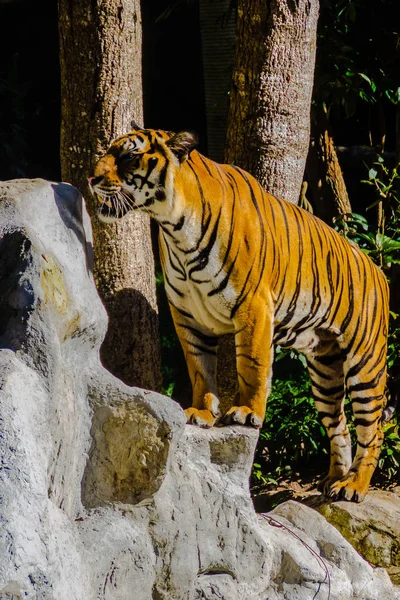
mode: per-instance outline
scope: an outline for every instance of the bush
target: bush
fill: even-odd
[[[253,475],[256,481],[263,482],[274,479],[295,469],[301,469],[309,465],[311,461],[319,461],[328,453],[328,442],[326,432],[319,419],[313,400],[308,373],[303,362],[292,354],[279,357],[275,364],[272,391],[268,400],[265,422],[260,434],[260,439],[257,451]]]

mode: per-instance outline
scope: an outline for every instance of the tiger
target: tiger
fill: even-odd
[[[316,407],[329,439],[330,449],[329,472],[319,486],[326,498],[361,502],[365,496],[378,461],[383,438],[382,423],[385,417],[387,368],[386,363],[389,309],[389,292],[386,277],[365,253],[311,213],[294,204],[269,194],[249,173],[232,164],[219,164],[197,152],[198,136],[192,131],[173,132],[133,127],[130,132],[117,138],[97,163],[89,180],[92,191],[100,203],[98,215],[104,223],[120,219],[132,211],[145,211],[158,223],[160,256],[166,291],[173,320],[185,357],[192,386],[192,406],[185,411],[188,423],[207,428],[219,424],[262,426],[271,385],[274,346],[295,349],[305,356]],[[234,333],[238,390],[231,406],[223,415],[220,410],[216,382],[218,337]],[[344,410],[345,399],[348,394],[351,401],[357,440],[356,452],[352,461],[351,440]]]

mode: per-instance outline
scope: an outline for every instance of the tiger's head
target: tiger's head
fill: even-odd
[[[106,222],[114,221],[137,209],[145,210],[155,217],[170,213],[174,194],[174,183],[176,172],[187,158],[197,143],[197,136],[191,132],[181,132],[176,134],[160,130],[140,129],[132,123],[135,128],[130,132],[115,139],[104,156],[100,158],[95,167],[93,176],[88,179],[92,191],[100,203],[99,218]]]

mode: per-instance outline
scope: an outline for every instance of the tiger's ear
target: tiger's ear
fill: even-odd
[[[131,129],[134,130],[139,130],[140,128],[135,121],[136,120],[132,120],[130,124],[131,125]]]
[[[198,139],[197,135],[193,132],[185,131],[176,134],[166,142],[166,144],[178,158],[181,163],[185,161],[188,157],[190,153],[195,147],[198,143]]]

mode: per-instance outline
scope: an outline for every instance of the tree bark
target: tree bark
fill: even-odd
[[[298,203],[309,144],[310,128],[310,109],[314,75],[317,25],[319,6],[318,0],[270,0],[238,0],[238,21],[236,53],[228,123],[226,162],[237,164],[254,175],[267,190],[294,203]]]
[[[90,193],[87,180],[98,157],[104,153],[113,138],[131,129],[130,122],[133,117],[139,124],[143,122],[141,60],[141,17],[139,0],[59,0],[59,17],[62,107],[61,140],[62,178],[78,187],[86,199],[93,226],[95,263],[95,280],[109,316],[109,329],[101,351],[102,361],[109,370],[128,384],[153,389],[160,388],[160,366],[154,266],[148,217],[138,212],[110,225],[104,225],[96,218],[97,202]]]
[[[323,107],[312,110],[311,142],[306,168],[306,177],[311,195],[311,201],[314,208],[314,214],[332,226],[333,219],[352,212],[351,206],[341,168],[337,155],[327,116],[326,109]]]

